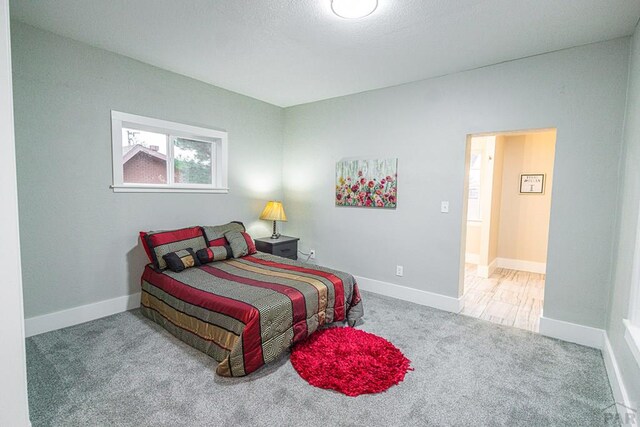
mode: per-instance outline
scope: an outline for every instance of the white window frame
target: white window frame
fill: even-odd
[[[224,131],[190,125],[111,110],[112,132],[112,150],[113,182],[111,186],[114,192],[163,192],[174,193],[179,192],[222,193],[228,193],[228,134]],[[122,153],[122,128],[131,128],[168,135],[167,146],[168,184],[161,184],[125,183],[123,176]],[[212,143],[212,184],[171,184],[174,171],[173,145],[171,141],[175,137]]]
[[[633,257],[634,258],[630,290],[630,299],[628,319],[623,320],[625,327],[625,339],[637,363],[640,367],[640,207],[636,232],[636,242]]]

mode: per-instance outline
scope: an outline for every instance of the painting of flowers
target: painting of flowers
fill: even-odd
[[[359,160],[345,160],[337,162],[336,167],[336,206],[348,206],[382,208],[396,208],[397,202],[397,158],[391,159]]]

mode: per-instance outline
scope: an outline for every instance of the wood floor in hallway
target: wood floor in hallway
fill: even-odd
[[[540,274],[499,268],[487,279],[477,276],[477,267],[473,264],[465,264],[465,293],[463,297],[463,307],[461,314],[483,319],[496,323],[517,327],[535,332],[539,332],[539,323],[543,305],[544,295],[545,274]]]

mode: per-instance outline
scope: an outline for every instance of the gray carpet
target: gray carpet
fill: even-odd
[[[405,381],[384,393],[353,398],[310,386],[296,374],[286,357],[246,378],[228,379],[216,376],[214,360],[179,341],[135,310],[68,328],[27,339],[28,372],[31,418],[33,426],[106,426],[292,425],[318,426],[357,425],[367,426],[488,425],[583,426],[602,425],[606,419],[601,410],[614,403],[601,355],[597,350],[544,337],[524,331],[363,292],[365,319],[362,329],[385,337],[399,347],[411,361],[415,371],[408,373]]]

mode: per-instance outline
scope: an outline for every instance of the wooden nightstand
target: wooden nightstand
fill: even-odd
[[[254,239],[257,251],[259,251],[295,260],[297,260],[298,244],[299,238],[287,236],[281,236],[277,239],[273,239],[269,237]]]

